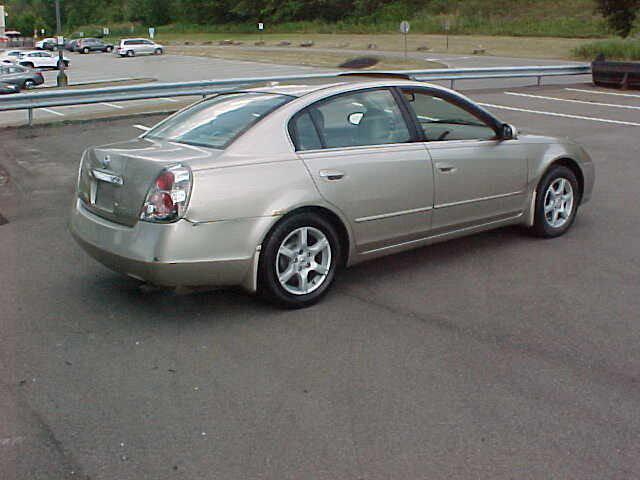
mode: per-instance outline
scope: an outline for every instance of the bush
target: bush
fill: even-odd
[[[622,60],[629,61],[640,60],[640,39],[612,39],[588,43],[575,48],[572,52],[574,56],[578,58],[591,60],[595,59],[598,55],[603,54],[607,60]]]

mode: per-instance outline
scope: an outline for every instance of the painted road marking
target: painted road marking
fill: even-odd
[[[133,127],[140,130],[145,131],[145,132],[151,130],[151,127],[143,126],[145,125],[135,124]]]
[[[479,105],[486,107],[507,110],[516,111],[541,115],[553,116],[567,118],[592,121],[597,122],[617,124],[631,126],[640,126],[640,123],[629,122],[607,119],[559,113],[518,108],[514,107],[499,105],[484,103],[479,103]]]
[[[611,92],[596,90],[579,89],[573,88],[565,88],[565,90],[586,93],[597,94],[617,96],[636,98],[640,98],[640,95],[635,94],[631,94]]]
[[[161,98],[161,100],[163,100],[174,103],[178,102],[177,100],[170,98],[163,98],[165,97]]]
[[[41,107],[40,109],[49,113],[54,114],[60,116],[66,116],[62,113],[48,108]]]
[[[105,102],[101,102],[100,104],[106,106],[118,109],[122,109],[125,107],[118,105],[114,104]]]
[[[559,98],[539,95],[534,95],[521,93],[511,92],[504,92],[505,95],[518,96],[544,100],[559,101],[575,103],[592,105],[593,106],[600,106],[620,108],[629,109],[640,110],[640,106],[634,106],[614,104],[595,102],[580,100]]]

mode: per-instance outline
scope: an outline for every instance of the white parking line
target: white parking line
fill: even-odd
[[[101,102],[100,104],[106,106],[118,109],[124,109],[124,107],[119,105],[114,104],[105,102]]]
[[[565,88],[565,90],[585,93],[596,94],[608,95],[635,98],[640,98],[640,95],[635,94],[631,94],[611,92],[596,90],[592,90],[572,88]]]
[[[169,102],[176,103],[179,101],[171,98],[163,98],[165,97],[159,99],[164,100]]]
[[[133,127],[140,130],[145,131],[145,132],[151,130],[151,127],[143,126],[145,125],[135,124]]]
[[[45,107],[41,108],[40,109],[49,113],[54,114],[60,116],[65,116],[64,114],[54,110],[47,108],[43,108]]]
[[[628,122],[615,120],[584,116],[542,111],[518,108],[514,107],[499,105],[484,103],[479,103],[479,105],[486,107],[500,109],[523,112],[527,113],[559,117],[568,118],[598,122],[632,126],[640,126],[640,123]]]
[[[640,106],[634,106],[614,104],[594,102],[579,100],[545,96],[520,93],[512,92],[504,92],[505,95],[517,96],[538,99],[556,101],[560,101],[573,103],[586,104],[596,106],[601,106],[627,109],[640,110]]]

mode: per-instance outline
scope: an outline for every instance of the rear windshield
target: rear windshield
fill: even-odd
[[[166,120],[148,132],[144,137],[167,140],[180,143],[219,149],[224,149],[237,137],[278,107],[292,100],[293,97],[278,94],[258,93],[244,93],[223,94],[195,105]]]

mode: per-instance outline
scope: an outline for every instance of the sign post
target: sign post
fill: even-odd
[[[448,50],[449,46],[449,35],[450,25],[450,21],[448,18],[444,20],[443,28],[444,26],[446,41],[446,50]]]
[[[259,22],[258,25],[258,29],[260,34],[259,36],[261,44],[263,41],[263,36],[264,24],[263,22]]]
[[[405,62],[407,59],[407,33],[408,35],[410,29],[410,25],[408,21],[405,20],[400,23],[400,32],[401,32],[403,36],[404,52],[404,56]]]
[[[153,27],[149,27],[148,30],[149,36],[151,40],[153,40],[155,36],[155,28]]]

